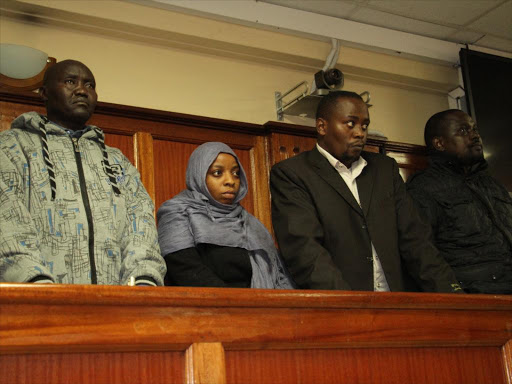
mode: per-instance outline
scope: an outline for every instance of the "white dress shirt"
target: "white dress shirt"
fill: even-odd
[[[356,179],[361,173],[367,164],[366,160],[362,157],[352,163],[350,168],[347,167],[328,152],[317,144],[316,145],[318,150],[329,162],[339,174],[353,195],[358,204],[361,206],[359,195],[357,187]],[[375,249],[373,243],[371,243],[372,251],[374,285],[374,291],[390,291],[386,278],[382,266]]]

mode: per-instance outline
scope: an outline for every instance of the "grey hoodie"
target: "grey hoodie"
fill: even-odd
[[[74,139],[61,127],[33,111],[22,115],[12,122],[11,129],[0,133],[0,282],[25,282],[43,279],[58,283],[75,284],[127,284],[133,276],[137,283],[144,283],[162,285],[167,266],[160,254],[153,212],[153,203],[141,182],[139,173],[119,149],[105,146],[103,132],[95,126],[88,126],[81,137]]]

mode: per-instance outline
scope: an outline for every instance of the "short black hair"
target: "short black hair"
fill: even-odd
[[[90,70],[86,65],[81,62],[80,62],[76,60],[68,59],[56,63],[48,67],[44,74],[43,81],[43,86],[46,87],[50,81],[52,81],[59,69],[68,65],[75,64],[81,65],[86,68],[90,71]]]
[[[435,149],[432,144],[433,138],[442,136],[446,127],[445,123],[449,115],[460,110],[456,109],[450,109],[443,111],[439,112],[430,117],[425,126],[424,135],[425,144],[427,149],[431,150]]]
[[[348,91],[333,91],[324,96],[323,96],[318,105],[316,113],[316,119],[321,118],[328,120],[334,111],[336,107],[338,99],[343,98],[349,98],[364,101],[360,95],[354,92]]]

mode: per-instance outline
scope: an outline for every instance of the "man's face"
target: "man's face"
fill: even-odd
[[[48,80],[46,86],[42,88],[42,97],[46,104],[48,118],[52,121],[66,128],[73,129],[82,129],[87,121],[93,113],[97,102],[97,94],[95,90],[95,80],[93,75],[89,69],[83,64],[76,62],[65,63],[60,67],[56,71]]]
[[[436,138],[434,144],[437,149],[453,157],[460,163],[464,165],[471,165],[483,160],[483,150],[482,141],[477,130],[476,124],[470,116],[461,111],[457,111],[448,115],[444,120],[443,133],[440,138]]]
[[[337,159],[349,168],[353,162],[359,158],[367,139],[367,132],[370,121],[367,105],[359,99],[342,97],[337,100],[336,108],[328,119],[319,118],[316,123],[318,135],[318,144]]]

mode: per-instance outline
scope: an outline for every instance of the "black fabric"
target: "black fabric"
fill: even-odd
[[[361,154],[368,163],[356,180],[361,203],[360,207],[342,178],[316,148],[278,163],[271,169],[270,180],[273,225],[282,255],[292,276],[301,289],[373,290],[372,242],[375,247],[391,291],[405,291],[408,287],[403,275],[405,268],[422,290],[434,292],[456,292],[459,288],[453,272],[428,240],[430,228],[421,221],[412,201],[406,193],[405,185],[399,174],[397,163],[393,159],[379,154],[367,153]]]
[[[230,287],[247,288],[251,286],[252,270],[248,251],[244,249],[240,248],[220,246],[211,244],[200,244],[196,247],[189,248],[168,254],[165,258],[167,265],[167,273],[165,281],[165,285],[191,286],[214,287]]]
[[[464,289],[469,293],[512,294],[512,199],[503,186],[488,173],[485,160],[477,164],[467,173],[448,159],[433,155],[429,168],[412,176],[407,185],[408,190],[419,208],[423,220],[432,226],[434,243],[451,266]]]

